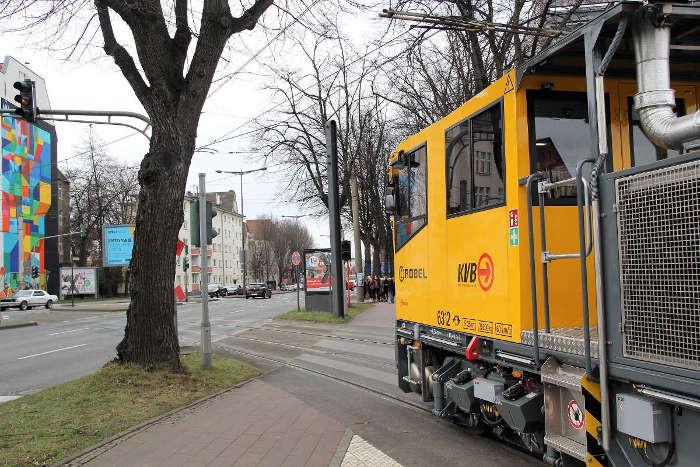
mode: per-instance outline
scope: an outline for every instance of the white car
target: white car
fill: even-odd
[[[58,297],[50,294],[42,290],[36,289],[31,289],[27,290],[19,290],[11,297],[0,300],[0,310],[4,311],[9,308],[17,308],[21,310],[31,309],[34,307],[42,306],[48,309],[52,308],[53,304],[58,301]]]

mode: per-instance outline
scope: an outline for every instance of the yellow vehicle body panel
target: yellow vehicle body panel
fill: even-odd
[[[519,185],[519,179],[530,175],[530,149],[526,94],[528,90],[538,90],[551,85],[558,91],[585,91],[585,80],[581,78],[533,75],[524,77],[516,88],[516,71],[512,70],[445,117],[399,144],[391,160],[401,151],[408,152],[422,145],[427,146],[427,224],[395,252],[396,319],[513,342],[520,342],[521,330],[532,330],[529,242],[527,224],[527,195],[525,186]],[[445,132],[449,128],[501,99],[503,103],[503,118],[506,201],[504,205],[448,218],[446,205]],[[582,326],[580,263],[578,258],[549,262],[549,294],[551,327]],[[636,92],[633,81],[608,79],[605,84],[609,108],[611,159],[614,171],[631,165],[627,98]],[[551,253],[577,253],[579,249],[578,218],[576,206],[545,206],[547,246]],[[539,206],[534,206],[533,212],[539,328],[544,326],[539,218]],[[587,260],[590,325],[595,326],[595,279],[592,253]],[[687,111],[696,111],[698,91],[696,83],[673,83],[683,94]],[[511,243],[511,219],[517,209],[518,231],[517,242]],[[472,264],[476,264],[476,278],[472,274]],[[465,268],[468,269],[467,281],[463,281]]]

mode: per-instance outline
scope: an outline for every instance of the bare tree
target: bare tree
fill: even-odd
[[[300,37],[296,39],[302,48],[307,50],[304,65],[297,64],[294,70],[273,69],[279,83],[270,89],[282,100],[281,111],[262,126],[259,140],[267,142],[264,146],[266,157],[285,167],[289,182],[283,193],[291,199],[319,213],[327,213],[327,165],[325,141],[325,123],[330,119],[338,120],[339,177],[341,210],[346,225],[352,225],[352,215],[349,208],[349,181],[352,174],[357,178],[360,195],[360,226],[366,251],[385,249],[388,236],[386,217],[383,211],[383,197],[386,184],[387,162],[394,142],[386,102],[377,99],[376,88],[383,86],[378,64],[363,54],[353,51],[353,44],[341,35],[334,25],[328,25],[326,29],[313,35],[311,39]]]
[[[279,284],[291,263],[291,255],[293,251],[311,247],[313,242],[311,235],[306,227],[297,220],[281,219],[274,218],[270,217],[255,220],[257,225],[254,234],[249,236],[248,250],[250,274],[255,280],[264,281],[275,281]]]
[[[135,202],[138,197],[139,188],[136,169],[117,161],[107,154],[103,141],[90,129],[86,134],[83,143],[76,148],[76,152],[72,158],[74,164],[64,171],[70,185],[71,231],[85,230],[86,235],[72,238],[75,251],[81,265],[94,264],[101,265],[102,253],[100,248],[102,227],[106,224],[133,222]]]
[[[128,311],[124,338],[117,347],[117,359],[151,366],[159,362],[169,362],[174,370],[180,370],[179,345],[173,319],[175,308],[172,287],[176,264],[171,260],[176,247],[178,230],[183,221],[183,200],[187,175],[194,151],[199,118],[218,64],[228,40],[233,36],[254,28],[262,15],[273,4],[273,0],[242,0],[233,11],[227,0],[202,0],[198,24],[194,22],[195,10],[189,0],[177,0],[163,3],[159,0],[124,1],[120,0],[56,0],[7,0],[0,12],[8,28],[31,27],[53,23],[58,36],[75,29],[73,25],[83,17],[82,10],[90,8],[94,13],[87,25],[76,25],[82,39],[96,18],[104,43],[104,52],[112,57],[151,119],[152,131],[149,150],[144,157],[139,173],[140,188],[136,221],[135,242],[131,264],[131,303]],[[113,21],[118,18],[129,29],[138,63],[124,44],[118,40]]]
[[[398,0],[387,16],[400,28],[407,27],[401,21],[408,20],[415,32],[408,34],[400,52],[394,47],[390,49],[396,59],[390,61],[386,71],[395,82],[391,89],[379,91],[382,97],[396,105],[399,111],[397,121],[402,134],[412,134],[439,119],[469,99],[507,71],[550,45],[568,31],[586,21],[606,4],[603,0]]]

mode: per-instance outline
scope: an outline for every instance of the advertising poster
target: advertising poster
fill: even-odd
[[[306,292],[329,292],[331,285],[331,272],[330,267],[331,255],[329,250],[304,250],[305,268]]]
[[[103,227],[103,250],[104,254],[103,263],[104,267],[123,266],[128,266],[131,259],[134,242],[134,235],[135,225],[107,225]]]
[[[75,282],[75,295],[96,295],[97,290],[96,275],[96,268],[83,268],[79,267],[73,268],[60,268],[60,280],[61,294],[63,297],[71,295],[71,284],[72,278]]]

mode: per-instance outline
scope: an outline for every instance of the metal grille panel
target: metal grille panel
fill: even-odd
[[[626,357],[691,369],[700,369],[700,161],[660,169],[620,179],[616,181],[623,327],[623,352]]]

